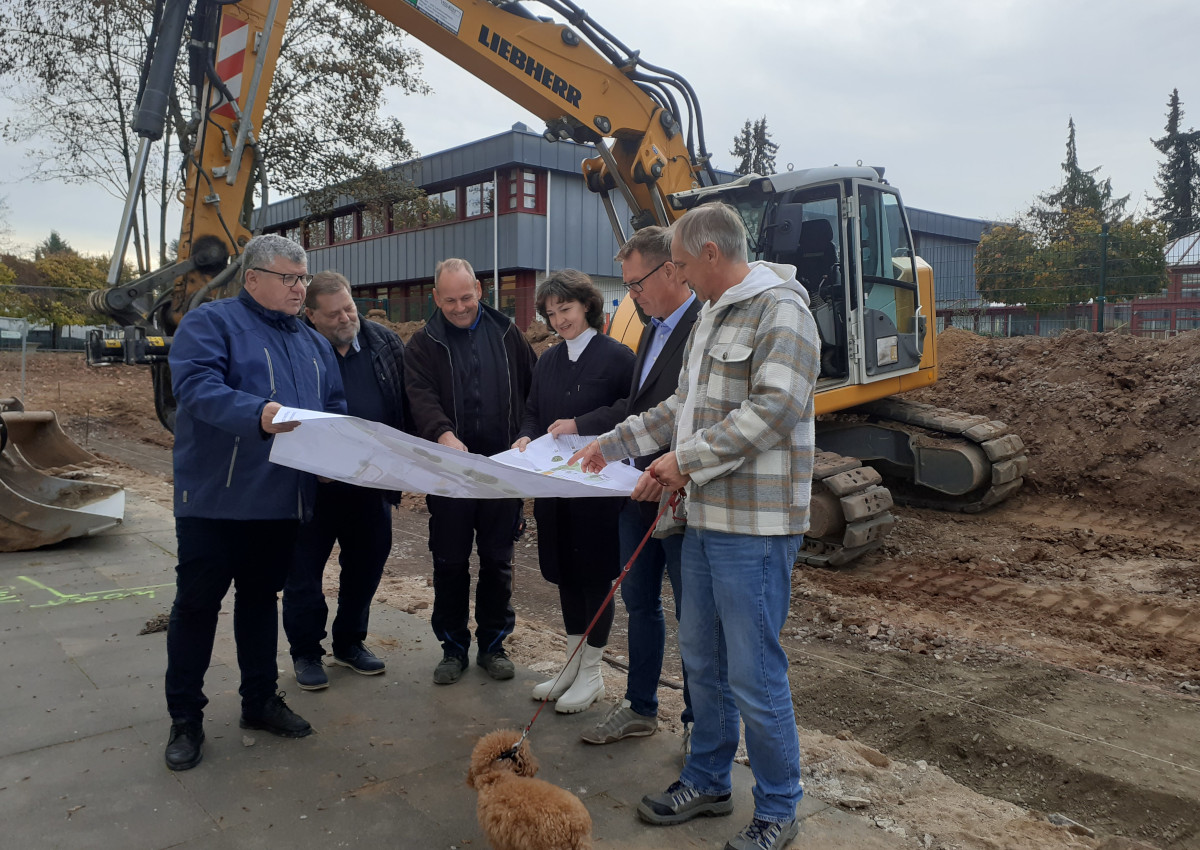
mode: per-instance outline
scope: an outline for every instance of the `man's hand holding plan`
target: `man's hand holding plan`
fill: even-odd
[[[563,498],[629,496],[638,480],[639,471],[625,464],[613,463],[599,473],[587,473],[566,464],[572,454],[592,437],[546,435],[531,442],[524,452],[509,450],[490,458],[447,448],[377,423],[352,417],[284,407],[276,415],[276,422],[301,421],[306,426],[274,437],[270,458],[273,462],[351,484],[414,493],[428,493],[457,498]]]

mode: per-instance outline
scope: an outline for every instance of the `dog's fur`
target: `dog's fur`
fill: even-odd
[[[501,754],[513,747],[521,737],[519,731],[499,730],[482,737],[473,749],[466,783],[478,793],[477,813],[480,826],[494,850],[592,850],[591,819],[586,807],[574,794],[535,777],[539,764],[524,741],[512,759],[500,759]]]

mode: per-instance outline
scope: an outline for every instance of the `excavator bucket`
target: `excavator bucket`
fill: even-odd
[[[72,537],[89,536],[119,525],[123,520],[125,493],[121,487],[95,481],[67,479],[47,474],[37,467],[43,466],[58,471],[67,466],[76,470],[98,460],[64,435],[53,412],[28,413],[19,409],[0,412],[0,551],[21,551],[49,545]],[[34,462],[23,453],[26,448],[38,459]],[[4,400],[0,405],[11,407],[12,400]]]
[[[0,414],[7,428],[9,442],[17,447],[24,458],[36,468],[47,470],[69,467],[94,465],[98,463],[98,459],[70,439],[61,428],[54,411],[24,411],[22,403],[16,398],[0,399]]]

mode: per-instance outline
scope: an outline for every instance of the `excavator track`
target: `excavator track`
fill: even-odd
[[[890,512],[893,502],[890,492],[881,485],[882,478],[879,472],[855,459],[830,452],[818,451],[815,456],[810,506],[811,526],[796,562],[816,567],[835,567],[843,565],[880,546],[894,525],[894,518]]]
[[[934,447],[943,452],[961,451],[975,466],[982,484],[969,492],[958,495],[939,492],[924,486],[919,478],[915,482],[887,483],[896,502],[910,506],[967,513],[979,512],[1002,502],[1020,489],[1029,466],[1023,441],[1002,422],[979,415],[972,415],[920,403],[893,398],[888,398],[859,406],[849,412],[899,424],[914,437],[914,445],[917,449]],[[968,452],[973,447],[979,451]]]

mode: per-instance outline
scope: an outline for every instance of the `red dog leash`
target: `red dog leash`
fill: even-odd
[[[614,583],[610,591],[585,631],[583,636],[567,660],[567,664],[555,679],[555,684],[569,666],[571,661],[580,650],[604,611],[612,600],[615,593],[651,536],[659,521],[668,509],[673,509],[684,499],[684,491],[680,489],[671,494],[670,498],[663,504],[653,522]],[[513,758],[528,735],[534,723],[550,699],[548,694],[542,700],[537,710],[529,722],[524,728],[520,739],[499,758]]]

